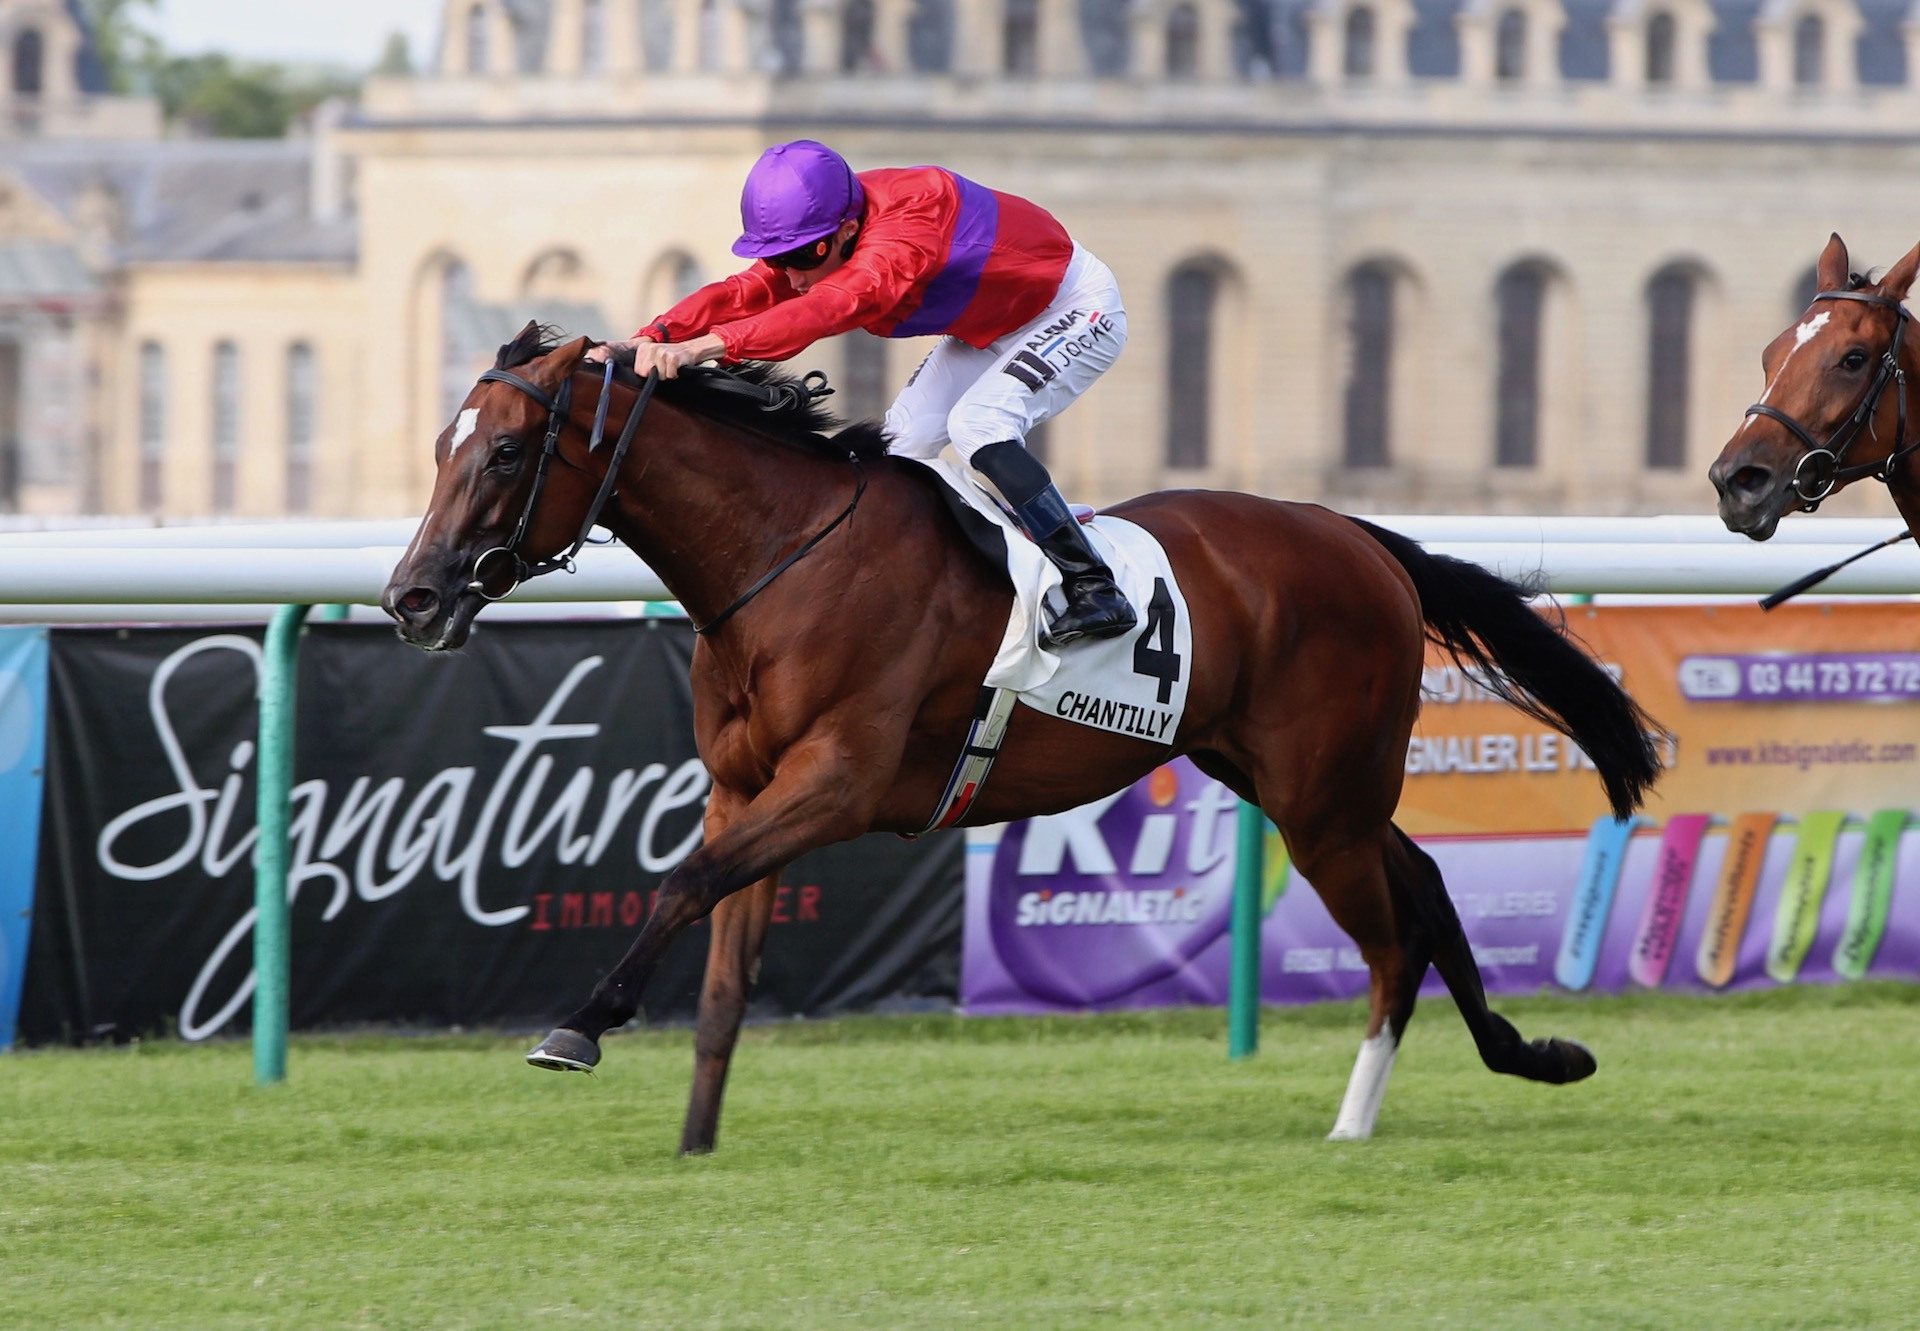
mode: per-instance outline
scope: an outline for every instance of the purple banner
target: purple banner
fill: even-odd
[[[961,1003],[980,1014],[1224,1003],[1227,991],[1235,803],[1230,793],[1180,759],[1117,796],[1066,814],[969,832]],[[1615,828],[1574,835],[1420,839],[1441,868],[1491,992],[1527,993],[1556,988],[1555,962],[1578,931],[1577,952],[1592,950],[1592,968],[1579,967],[1586,991],[1619,991],[1656,976],[1662,988],[1701,992],[1716,988],[1698,954],[1729,841],[1724,820],[1676,814],[1686,820],[1671,837],[1658,819],[1637,821],[1618,856],[1612,890],[1598,919],[1591,896],[1578,901],[1594,838]],[[1855,976],[1920,978],[1920,830],[1887,836],[1891,865],[1881,865],[1864,809],[1847,816],[1827,858],[1796,855],[1802,828],[1784,817],[1771,833],[1727,988],[1769,987],[1769,943],[1810,899],[1804,879],[1816,871],[1826,887],[1794,982],[1831,982]],[[1268,878],[1263,929],[1262,997],[1270,1003],[1360,996],[1368,985],[1364,962],[1309,886],[1283,868]],[[1650,919],[1657,920],[1661,966],[1647,965]],[[1851,949],[1842,972],[1833,963],[1844,938]],[[1860,956],[1860,937],[1871,937],[1870,955]]]

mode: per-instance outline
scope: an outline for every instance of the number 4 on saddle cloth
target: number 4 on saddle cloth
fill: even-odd
[[[920,463],[937,476],[943,497],[972,542],[1008,573],[1014,603],[996,655],[988,669],[967,742],[926,831],[957,824],[977,796],[998,753],[1015,702],[1081,724],[1167,745],[1178,730],[1191,673],[1192,636],[1187,606],[1163,547],[1147,530],[1116,516],[1097,516],[1087,526],[1088,539],[1111,567],[1116,584],[1140,613],[1140,625],[1132,631],[1109,639],[1083,638],[1062,649],[1041,645],[1048,615],[1064,605],[1060,573],[998,504],[946,458]]]

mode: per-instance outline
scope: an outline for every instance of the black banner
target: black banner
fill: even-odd
[[[301,649],[290,885],[293,895],[292,1019],[296,1028],[357,1023],[543,1026],[571,1011],[627,948],[666,873],[698,845],[708,779],[693,750],[687,669],[693,636],[684,621],[648,619],[616,623],[491,625],[461,654],[428,656],[374,625],[313,625]],[[258,631],[67,629],[51,634],[46,801],[34,928],[18,1034],[26,1043],[113,1038],[171,1030],[191,1040],[246,1028],[252,982],[255,699],[262,642]],[[962,845],[956,833],[912,843],[877,835],[805,856],[784,875],[755,1001],[760,1012],[817,1015],[904,997],[953,998],[958,973]],[[675,944],[645,996],[649,1016],[681,1019],[694,1008],[709,932],[703,922]]]

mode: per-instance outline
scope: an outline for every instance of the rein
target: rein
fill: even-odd
[[[1856,409],[1822,444],[1804,425],[1785,412],[1764,403],[1751,404],[1744,414],[1749,418],[1757,415],[1779,422],[1806,446],[1792,477],[1792,488],[1809,514],[1840,485],[1868,476],[1890,485],[1896,464],[1920,446],[1920,438],[1907,443],[1906,376],[1899,362],[1905,328],[1911,316],[1900,301],[1873,293],[1834,290],[1816,293],[1812,301],[1850,300],[1893,310],[1897,315],[1889,347],[1882,357],[1876,375]],[[1842,466],[1849,449],[1869,423],[1888,384],[1897,384],[1897,425],[1893,451],[1881,461]]]
[[[571,409],[574,369],[553,395],[523,376],[504,369],[487,369],[477,382],[499,382],[518,390],[549,412],[534,482],[512,537],[503,545],[490,548],[476,558],[467,589],[490,601],[502,600],[530,578],[560,570],[576,572],[575,559],[614,492],[618,474],[660,380],[657,371],[650,373],[640,388],[609,459],[608,468],[572,546],[565,553],[529,566],[519,552],[541,495]],[[688,367],[712,388],[753,399],[764,412],[800,409],[833,393],[823,371],[810,371],[798,381],[769,386],[752,382],[718,368]],[[854,495],[842,512],[758,580],[696,633],[703,636],[717,629],[854,515],[868,482],[857,455],[848,454],[857,475]],[[614,369],[611,357],[606,364],[588,447],[589,456],[598,451],[603,441]],[[496,558],[505,560],[513,580],[505,590],[494,595],[484,587],[486,566]]]

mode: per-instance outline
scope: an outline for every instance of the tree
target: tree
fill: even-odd
[[[137,22],[138,14],[156,10],[158,0],[84,0],[83,13],[92,37],[94,47],[110,89],[118,94],[140,91],[144,72],[160,57],[158,41]]]
[[[375,75],[404,77],[412,74],[414,70],[408,38],[404,31],[394,30],[388,37],[380,57],[373,71]]]

